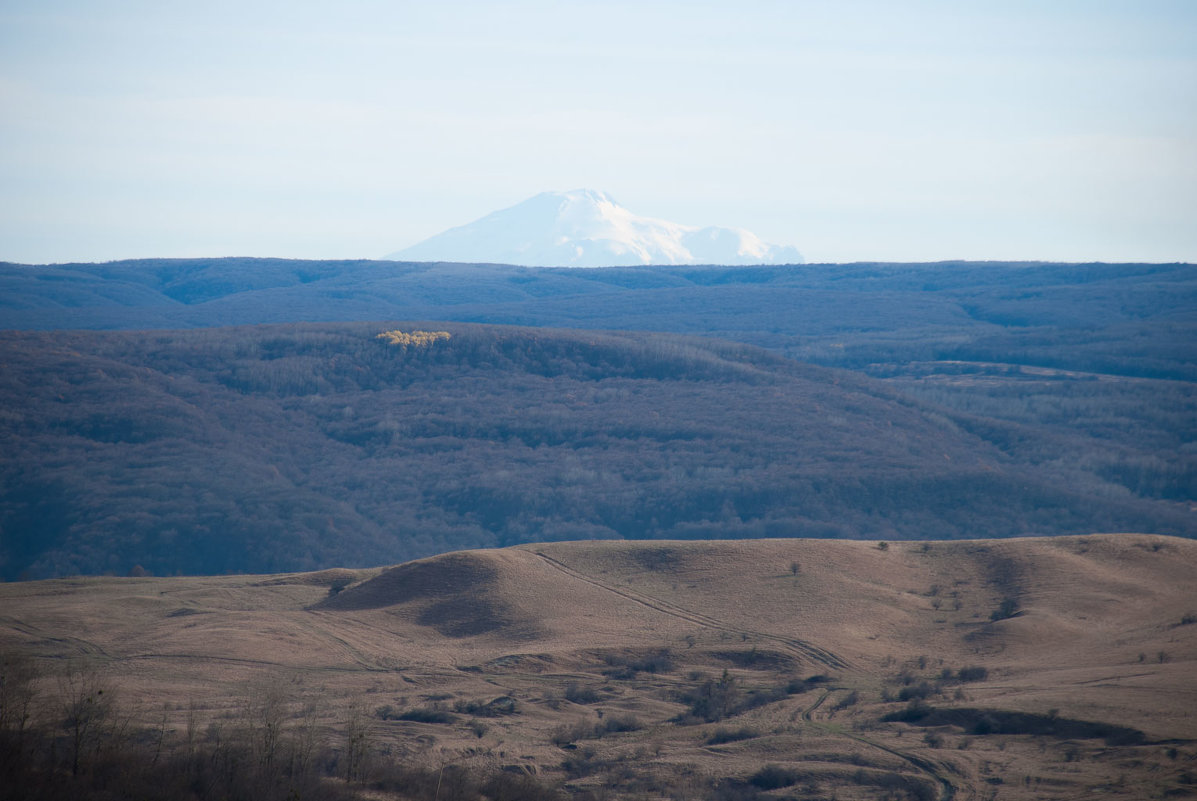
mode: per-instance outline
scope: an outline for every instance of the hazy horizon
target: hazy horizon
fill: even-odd
[[[588,187],[609,193],[635,213],[688,225],[740,227],[772,243],[796,246],[809,262],[975,260],[1197,262],[1197,7],[1183,2],[1003,4],[749,2],[732,9],[721,3],[427,4],[214,3],[188,7],[136,2],[38,4],[17,0],[0,9],[0,175],[0,260],[35,263],[165,257],[377,258],[545,191]]]

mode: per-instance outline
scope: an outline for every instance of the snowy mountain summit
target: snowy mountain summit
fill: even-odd
[[[794,247],[769,245],[747,230],[717,227],[697,227],[637,216],[601,192],[581,189],[567,192],[544,192],[510,208],[497,211],[466,225],[456,227],[386,257],[393,260],[515,264],[529,266],[597,267],[660,264],[710,264],[729,265],[802,263],[802,256]]]

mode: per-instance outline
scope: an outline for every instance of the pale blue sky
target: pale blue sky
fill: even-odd
[[[541,192],[587,187],[606,191],[635,213],[687,224],[742,226],[775,243],[796,245],[811,261],[977,259],[1197,261],[1197,2],[1116,2],[515,2],[35,2],[0,0],[0,260],[42,262],[164,256],[377,257]]]

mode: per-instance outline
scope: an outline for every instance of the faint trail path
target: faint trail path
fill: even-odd
[[[887,753],[904,761],[931,778],[939,785],[938,801],[951,801],[956,798],[956,787],[944,774],[944,766],[930,760],[891,748],[864,737],[821,722],[815,721],[813,715],[831,695],[832,690],[825,690],[814,703],[796,713],[795,718],[800,716],[802,720],[831,736],[842,736]]]
[[[686,621],[707,628],[778,643],[808,660],[836,669],[845,669],[851,667],[848,661],[831,652],[803,640],[784,637],[767,633],[733,627],[725,622],[693,611],[669,602],[628,589],[617,588],[574,569],[540,551],[534,553],[555,569],[569,576],[654,610]]]
[[[863,737],[845,732],[838,732],[843,736],[888,753],[906,762],[933,779],[939,784],[939,792],[938,801],[951,801],[956,798],[956,786],[945,776],[943,765],[902,751],[896,750]]]
[[[576,570],[540,551],[535,551],[536,555],[553,568],[573,578],[654,610],[711,629],[773,641],[812,661],[837,669],[848,669],[852,667],[848,661],[831,652],[805,641],[734,627],[724,622],[666,601],[628,589],[617,588]],[[955,801],[957,788],[946,775],[944,766],[926,758],[899,751],[866,738],[813,720],[813,715],[832,693],[825,690],[816,702],[800,712],[802,719],[829,735],[845,737],[885,752],[905,762],[935,782],[939,786],[938,801]]]
[[[323,625],[312,626],[313,630],[318,632],[329,640],[339,645],[343,653],[349,656],[361,669],[372,672],[391,672],[391,670],[378,664],[377,660],[365,654],[343,637],[335,633],[330,627]]]
[[[819,698],[810,706],[800,711],[800,714],[802,719],[807,722],[813,722],[812,717],[813,713],[819,708],[830,695],[831,690],[825,690]]]
[[[274,661],[237,657],[219,656],[204,654],[174,653],[154,653],[152,654],[133,654],[123,657],[123,661],[141,661],[162,662],[171,661],[194,662],[214,662],[249,665],[266,666],[277,668],[286,667],[285,663]]]
[[[71,636],[54,636],[45,630],[41,628],[9,616],[0,616],[0,627],[6,627],[31,637],[38,637],[45,643],[53,643],[69,647],[77,651],[79,656],[111,658],[110,654],[100,645],[87,639]]]

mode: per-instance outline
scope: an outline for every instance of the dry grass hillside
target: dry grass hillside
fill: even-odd
[[[912,543],[794,540],[557,543],[454,553],[384,569],[267,576],[78,579],[0,585],[0,647],[33,654],[48,698],[63,664],[84,665],[111,684],[139,726],[156,727],[167,748],[235,726],[248,700],[267,692],[281,698],[284,731],[307,725],[334,756],[352,751],[347,725],[365,746],[359,776],[365,788],[387,759],[451,770],[468,767],[530,777],[568,797],[926,799],[1178,798],[1197,795],[1197,542],[1138,534],[1083,537]],[[401,787],[368,790],[374,798],[406,798]]]

